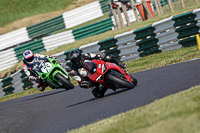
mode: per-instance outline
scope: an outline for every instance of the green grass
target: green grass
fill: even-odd
[[[18,20],[27,17],[43,13],[59,10],[63,10],[64,9],[68,6],[72,4],[74,4],[72,3],[78,0],[0,0],[0,20],[0,27],[2,27],[16,20]]]
[[[172,95],[156,101],[148,105],[114,116],[83,127],[75,130],[70,131],[70,133],[127,133],[199,133],[200,129],[200,123],[199,125],[200,117],[200,86],[197,86],[182,92]]]

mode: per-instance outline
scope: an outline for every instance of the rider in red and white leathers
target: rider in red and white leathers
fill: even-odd
[[[26,74],[29,78],[29,81],[35,81],[39,90],[43,92],[46,87],[47,86],[45,82],[39,77],[37,73],[37,69],[39,69],[39,65],[41,61],[45,60],[47,58],[56,58],[53,56],[48,56],[39,54],[35,54],[30,50],[28,50],[23,53],[23,59],[22,59],[24,64],[23,65],[23,69]]]
[[[85,61],[86,61],[95,59],[100,60],[98,59],[103,60],[107,62],[111,62],[116,64],[125,70],[126,64],[120,61],[115,59],[111,56],[104,53],[92,54],[94,53],[86,53],[82,54],[79,50],[72,50],[69,54],[69,58],[72,63],[71,70],[71,76],[78,82],[80,87],[84,88],[88,88],[92,87],[94,91],[94,89],[99,90],[99,84],[97,83],[93,83],[89,80],[87,76],[87,72],[83,69],[83,65]]]

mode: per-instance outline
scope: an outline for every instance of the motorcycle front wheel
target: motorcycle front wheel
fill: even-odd
[[[58,72],[55,76],[55,78],[63,84],[66,90],[71,89],[75,88],[74,87],[74,85],[69,81],[71,80],[66,79],[64,76],[59,73]]]
[[[127,88],[130,89],[134,88],[137,84],[137,80],[136,79],[132,79],[134,80],[134,82],[130,82],[125,79],[120,78],[124,76],[120,73],[116,71],[113,73],[110,72],[106,73],[105,77],[107,81],[108,80],[111,84],[112,83],[119,85],[121,87]]]

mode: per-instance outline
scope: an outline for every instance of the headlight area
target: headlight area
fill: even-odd
[[[57,61],[53,60],[52,63],[55,64],[56,64]]]

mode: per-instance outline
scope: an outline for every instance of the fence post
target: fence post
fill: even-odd
[[[158,16],[162,16],[161,15],[160,9],[158,5],[157,0],[154,0],[154,1],[158,15]]]
[[[121,3],[121,6],[126,20],[127,24],[128,27],[130,24],[129,18],[127,14],[127,12],[125,8],[123,3]]]
[[[158,5],[160,9],[161,14],[163,15],[164,13],[163,12],[163,8],[162,8],[160,0],[156,0],[158,3]]]
[[[136,21],[139,22],[140,22],[136,9],[135,4],[133,0],[130,0],[133,10],[134,14],[136,18]]]
[[[113,15],[115,19],[117,27],[119,30],[121,27],[121,25],[118,18],[117,17],[116,13],[116,9],[113,9]]]
[[[174,13],[173,3],[172,5],[172,0],[167,0],[168,2],[169,7],[172,13],[173,11]]]
[[[181,6],[182,4],[183,9],[185,9],[185,5],[184,0],[180,0]]]
[[[121,14],[121,12],[118,5],[117,7],[117,11],[118,17],[120,21],[122,29],[123,28],[124,28],[123,20]]]
[[[199,4],[199,0],[195,0],[196,4]]]
[[[121,27],[118,19],[116,14],[116,10],[114,9],[113,9],[111,1],[109,0],[110,8],[111,8],[111,12],[113,15],[114,19],[116,23],[117,29],[120,29]]]

